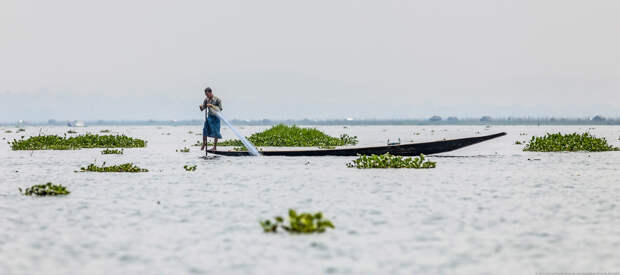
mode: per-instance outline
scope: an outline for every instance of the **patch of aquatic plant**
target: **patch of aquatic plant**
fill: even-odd
[[[5,133],[12,133],[12,131],[10,130],[5,130]]]
[[[290,147],[303,147],[326,146],[336,146],[353,145],[357,144],[358,140],[356,136],[350,136],[346,134],[342,134],[339,138],[332,137],[314,128],[301,128],[295,125],[289,126],[282,124],[278,124],[264,131],[252,134],[252,135],[246,138],[256,146]],[[244,146],[240,140],[228,140],[217,143],[221,146]]]
[[[519,145],[524,144],[520,141],[515,141],[515,145]]]
[[[50,182],[39,185],[35,185],[25,189],[22,193],[22,188],[18,188],[23,195],[32,196],[30,195],[45,196],[66,195],[70,193],[65,186],[59,185],[55,185]]]
[[[525,147],[523,151],[549,152],[572,151],[587,151],[591,152],[610,151],[618,151],[620,149],[608,144],[605,138],[597,138],[587,133],[579,134],[575,133],[563,135],[562,133],[552,134],[547,133],[545,136],[539,137],[533,137]]]
[[[241,146],[239,147],[235,147],[231,150],[235,151],[242,152],[248,151],[248,150],[245,146]],[[257,150],[262,152],[265,149],[261,148],[257,148]]]
[[[106,129],[102,130],[101,129],[100,133],[110,133],[110,130]]]
[[[20,128],[15,132],[17,133],[21,132],[25,132],[26,130],[24,128]]]
[[[420,156],[413,158],[409,157],[395,156],[387,153],[382,155],[377,155],[373,154],[369,156],[365,155],[361,155],[356,159],[349,163],[347,163],[347,167],[354,168],[362,169],[371,168],[408,168],[419,169],[436,168],[436,162],[426,161],[424,154],[420,154]]]
[[[76,134],[77,132],[78,131],[68,130],[67,133],[70,134]]]
[[[301,233],[305,234],[314,233],[321,233],[325,232],[327,228],[335,228],[331,221],[323,218],[323,215],[320,211],[314,214],[308,213],[303,213],[297,214],[295,210],[289,208],[289,223],[286,225],[283,218],[279,216],[275,217],[273,221],[269,220],[261,221],[260,224],[264,231],[268,233],[276,233],[278,228],[281,228],[290,233]]]
[[[197,167],[197,165],[189,166],[191,165],[184,165],[184,169],[187,171],[196,171]]]
[[[202,141],[197,141],[196,143],[191,146],[202,146]],[[225,144],[224,146],[226,146]]]
[[[175,151],[177,152],[181,152],[186,153],[190,152],[190,149],[186,147],[182,148],[184,149],[179,149]]]
[[[132,163],[127,163],[118,165],[110,166],[105,166],[105,162],[100,166],[95,165],[97,164],[92,163],[90,164],[86,167],[81,167],[80,170],[82,172],[128,172],[132,173],[141,172],[148,172],[148,169],[144,169],[137,166]]]
[[[9,142],[12,150],[73,150],[83,148],[125,148],[146,147],[146,141],[139,139],[128,137],[124,135],[100,135],[86,134],[72,137],[53,135],[42,135],[29,137],[28,139],[15,139],[11,142]]]
[[[117,150],[119,149],[106,149],[102,151],[101,150],[101,154],[124,154],[124,153],[123,149]]]

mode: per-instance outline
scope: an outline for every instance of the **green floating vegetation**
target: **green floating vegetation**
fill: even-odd
[[[105,162],[100,166],[95,165],[97,164],[92,163],[90,164],[86,167],[81,167],[80,170],[82,172],[128,172],[132,173],[143,172],[148,172],[149,170],[148,169],[144,169],[134,165],[133,163],[127,163],[118,165],[110,166],[105,166]]]
[[[590,152],[613,151],[618,151],[620,149],[608,144],[605,138],[597,138],[587,133],[579,134],[575,133],[563,135],[562,133],[552,134],[547,133],[544,137],[533,137],[523,150],[525,151],[546,152],[563,152],[586,151]]]
[[[55,185],[50,182],[39,185],[35,185],[25,189],[22,193],[22,188],[18,188],[23,195],[32,196],[30,195],[45,196],[66,195],[70,193],[65,186],[59,185]]]
[[[176,152],[181,152],[186,153],[190,152],[190,149],[186,147],[182,148],[184,149],[177,149]]]
[[[419,169],[436,168],[436,162],[425,161],[425,155],[421,153],[419,157],[412,158],[410,157],[395,156],[387,153],[382,155],[377,155],[373,154],[370,156],[365,155],[361,155],[356,159],[349,163],[347,163],[347,167],[354,168],[362,169],[371,168],[408,168]]]
[[[21,132],[25,132],[26,130],[24,128],[20,128],[15,132],[17,133]]]
[[[124,154],[124,153],[123,149],[117,150],[119,149],[106,149],[102,151],[101,150],[101,154]]]
[[[515,144],[516,145],[520,145],[524,143],[520,141],[515,141],[514,145]]]
[[[102,130],[101,129],[100,133],[110,133],[110,130],[106,129]]]
[[[305,234],[314,233],[321,233],[325,232],[327,228],[335,228],[331,221],[323,219],[323,215],[320,211],[314,214],[308,213],[303,213],[297,214],[295,210],[289,208],[289,224],[285,225],[283,218],[279,216],[275,217],[275,221],[267,220],[259,222],[265,233],[276,233],[278,228],[279,227],[290,233],[301,233]]]
[[[124,135],[99,135],[87,134],[73,137],[60,136],[56,135],[42,135],[29,137],[28,139],[15,139],[11,142],[9,142],[12,150],[74,150],[82,148],[127,148],[146,147],[146,141],[139,139],[128,137]]]
[[[12,131],[10,130],[5,130],[4,133],[12,133]]]
[[[358,140],[356,136],[350,136],[346,134],[342,134],[339,138],[332,137],[314,128],[301,128],[295,125],[289,126],[282,124],[278,124],[264,131],[252,134],[252,135],[246,138],[256,146],[290,147],[312,147],[317,146],[328,147],[349,145],[353,145],[357,144]],[[242,147],[243,145],[240,140],[228,140],[219,142],[218,145],[223,146],[237,146]]]
[[[196,171],[197,167],[197,165],[189,166],[191,165],[184,165],[184,169],[187,171]]]
[[[68,130],[67,133],[70,134],[75,134],[78,132],[73,130]]]
[[[235,147],[231,150],[235,151],[242,152],[248,151],[246,150],[248,149],[244,146],[240,147]],[[261,147],[257,148],[256,149],[260,152],[264,151],[264,148],[259,148]]]

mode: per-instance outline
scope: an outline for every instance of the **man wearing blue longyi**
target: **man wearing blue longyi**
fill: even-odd
[[[210,150],[217,150],[217,143],[219,138],[222,138],[220,131],[220,119],[213,112],[220,112],[223,110],[221,101],[218,97],[214,96],[211,88],[207,87],[204,91],[206,97],[203,102],[203,104],[199,105],[200,111],[202,111],[206,109],[205,114],[205,121],[203,129],[203,143],[200,150],[204,150],[207,144],[207,138],[210,137],[214,138],[214,147]]]

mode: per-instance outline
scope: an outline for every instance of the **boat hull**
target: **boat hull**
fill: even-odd
[[[401,156],[416,156],[422,154],[428,155],[452,151],[468,146],[485,141],[506,135],[505,132],[484,136],[430,142],[422,143],[416,143],[396,145],[372,147],[333,149],[276,151],[261,151],[262,156],[346,156],[369,155],[374,154],[378,155],[388,153]],[[228,156],[250,156],[250,153],[246,151],[219,151],[207,150],[207,153]]]

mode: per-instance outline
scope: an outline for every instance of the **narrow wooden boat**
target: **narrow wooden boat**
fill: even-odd
[[[372,147],[331,149],[297,150],[281,151],[260,151],[263,156],[356,156],[359,154],[369,155],[374,154],[382,154],[389,153],[393,155],[408,156],[416,156],[422,154],[429,155],[451,151],[488,140],[506,135],[505,132],[484,136],[430,142],[405,144],[397,145]],[[208,153],[227,156],[251,156],[247,151],[219,151],[207,150]]]

